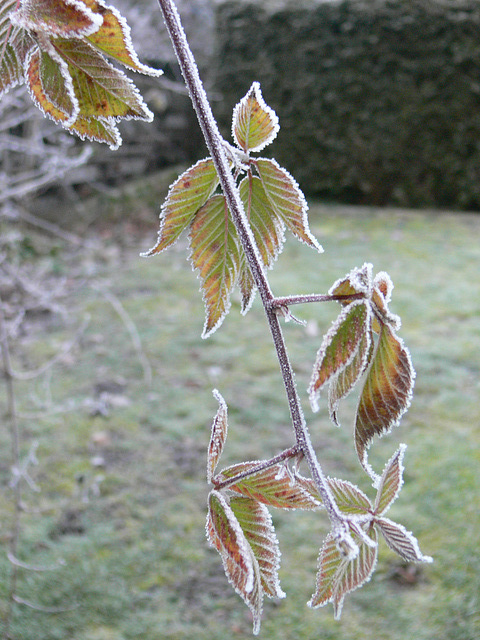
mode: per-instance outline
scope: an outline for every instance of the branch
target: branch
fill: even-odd
[[[332,524],[334,534],[346,555],[356,554],[357,547],[348,533],[348,526],[332,495],[312,445],[302,410],[294,379],[294,374],[288,355],[278,316],[272,305],[274,297],[267,279],[257,247],[226,157],[226,145],[219,131],[199,75],[197,67],[185,35],[176,6],[172,0],[158,0],[193,105],[203,134],[217,172],[222,190],[225,196],[236,229],[263,304],[276,350],[283,378],[297,444],[304,455]]]

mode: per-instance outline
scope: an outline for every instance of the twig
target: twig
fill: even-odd
[[[93,283],[91,287],[103,295],[120,317],[129,333],[143,370],[145,383],[150,386],[152,382],[152,369],[147,357],[143,349],[139,334],[135,324],[118,298],[110,291],[99,284]]]
[[[204,89],[175,5],[171,0],[158,0],[183,76],[203,134],[217,172],[221,186],[248,263],[262,300],[276,350],[283,378],[297,444],[303,453],[328,514],[339,546],[348,555],[355,555],[358,549],[348,532],[348,526],[333,497],[312,445],[297,392],[292,369],[276,310],[272,309],[271,304],[274,298],[236,185],[232,175],[226,155],[225,142],[220,134]]]

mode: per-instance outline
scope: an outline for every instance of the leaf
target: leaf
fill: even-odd
[[[211,545],[215,547],[220,554],[226,575],[235,590],[242,598],[252,612],[254,623],[254,634],[259,633],[263,596],[259,565],[234,513],[224,496],[216,491],[212,491],[209,496],[209,507],[206,528],[207,538]]]
[[[39,53],[40,59],[39,72],[41,85],[45,95],[45,99],[50,102],[66,116],[66,120],[58,119],[66,126],[73,124],[79,113],[79,106],[76,98],[67,65],[56,53],[53,49],[48,52],[40,50]],[[44,104],[38,104],[39,107],[44,111]]]
[[[85,3],[80,0],[22,0],[12,16],[12,21],[18,26],[36,33],[40,31],[55,36],[62,36],[68,38],[78,38],[90,35],[100,28],[103,21],[102,16],[88,8]]]
[[[343,513],[350,515],[365,515],[372,511],[372,506],[370,501],[366,495],[356,486],[350,482],[334,478],[328,478],[328,484],[339,510]]]
[[[375,501],[374,514],[383,515],[390,507],[396,499],[403,485],[403,459],[406,447],[403,443],[387,463],[386,462],[385,468],[378,484],[377,496]]]
[[[97,31],[87,37],[88,42],[101,52],[127,67],[143,74],[157,77],[163,74],[163,70],[157,70],[141,63],[134,48],[131,37],[131,31],[124,17],[119,13],[115,7],[106,5],[102,0],[82,0],[93,12],[101,15],[103,19],[101,26]]]
[[[68,39],[59,37],[51,39],[51,45],[62,59],[67,63],[81,115],[86,118],[111,118],[140,119],[151,122],[153,116],[144,103],[136,87],[127,77],[108,62],[87,42],[79,39]]]
[[[391,299],[391,294],[393,290],[393,284],[389,276],[386,272],[379,272],[375,277],[373,281],[373,287],[371,300],[376,312],[374,317],[373,328],[376,333],[380,333],[380,328],[383,323],[389,324],[394,331],[399,331],[401,324],[399,316],[391,313],[387,307]]]
[[[268,107],[263,99],[258,82],[254,82],[249,90],[242,100],[236,105],[233,112],[232,135],[237,145],[247,153],[251,151],[255,152],[259,151],[272,142],[276,136],[279,129],[278,119],[274,111]]]
[[[351,362],[331,380],[328,397],[328,401],[330,417],[335,425],[339,426],[337,415],[339,401],[347,396],[353,388],[365,371],[373,355],[373,343],[371,331],[367,331],[362,338],[356,353]]]
[[[333,377],[338,376],[353,361],[359,350],[363,340],[368,340],[371,316],[368,306],[362,301],[355,301],[343,309],[325,336],[316,358],[308,391],[313,411],[318,411],[318,399],[319,393],[323,386],[331,381]],[[366,344],[362,346],[364,352]]]
[[[391,550],[398,554],[404,560],[410,562],[422,562],[429,563],[433,561],[431,557],[423,555],[419,548],[418,542],[411,532],[407,531],[403,526],[388,519],[389,518],[376,518],[374,522],[378,527],[383,535],[387,544]]]
[[[227,435],[228,425],[228,412],[226,403],[220,393],[216,389],[212,392],[219,404],[219,406],[212,425],[210,442],[208,447],[207,468],[207,482],[211,482],[215,469],[223,450]]]
[[[276,464],[255,474],[242,479],[229,487],[229,489],[267,505],[283,509],[299,509],[314,510],[320,508],[322,504],[319,498],[313,494],[313,490],[306,487],[307,479],[291,475],[284,464]],[[222,477],[227,478],[232,478],[238,475],[252,470],[266,461],[253,461],[234,465],[222,470]]]
[[[250,498],[233,496],[230,500],[230,506],[234,513],[258,563],[262,587],[267,596],[271,597],[284,598],[285,594],[280,587],[278,572],[280,564],[280,550],[270,514],[266,506]]]
[[[182,174],[170,187],[166,200],[162,207],[160,227],[158,240],[155,246],[142,256],[152,256],[164,250],[174,243],[191,222],[196,213],[210,197],[218,186],[219,181],[212,159],[208,158],[199,161]]]
[[[319,568],[316,580],[316,590],[308,604],[312,608],[321,607],[330,602],[334,605],[334,616],[336,620],[340,618],[345,596],[361,586],[370,579],[375,567],[377,558],[377,535],[374,527],[370,527],[366,533],[376,546],[368,545],[356,536],[352,528],[352,534],[359,546],[359,553],[354,559],[350,560],[342,555],[339,550],[334,536],[330,533],[327,537],[319,555],[318,564]]]
[[[99,119],[88,120],[80,116],[76,119],[74,123],[68,127],[70,131],[75,132],[82,140],[86,139],[103,143],[107,143],[112,150],[117,149],[121,144],[122,140],[119,132],[114,122],[108,119],[103,120]]]
[[[17,4],[17,0],[4,0],[0,5],[0,97],[10,89],[24,82],[24,64],[28,54],[35,45],[34,41],[26,31],[12,24],[10,17]]]
[[[367,461],[367,450],[374,436],[387,434],[399,421],[404,412],[408,409],[411,400],[414,381],[414,372],[408,350],[404,346],[402,342],[388,325],[382,325],[374,356],[369,368],[362,392],[356,418],[355,431],[355,444],[360,463],[373,478],[377,478]]]
[[[255,297],[256,288],[252,273],[248,264],[244,252],[241,257],[241,260],[238,278],[238,283],[241,295],[241,312],[244,316],[249,310]]]
[[[342,296],[360,294],[364,294],[365,298],[370,298],[373,285],[372,272],[373,266],[369,263],[365,263],[361,268],[355,268],[343,278],[336,281],[329,290],[330,295]],[[350,304],[350,300],[340,301],[340,304],[345,305]]]
[[[41,56],[41,52],[37,49],[32,51],[26,62],[26,75],[31,96],[35,104],[48,116],[57,122],[66,125],[70,122],[70,118],[67,114],[52,103],[47,96],[45,92],[40,78]]]
[[[240,261],[235,229],[229,215],[227,204],[223,195],[213,195],[197,213],[191,225],[189,235],[191,252],[190,256],[193,266],[199,270],[202,291],[206,309],[206,319],[202,336],[207,339],[221,324],[230,307],[230,295],[236,281]]]
[[[309,229],[307,214],[308,206],[303,194],[294,178],[274,160],[268,159],[256,159],[254,163],[273,211],[297,239],[323,253],[322,247],[311,233]]]
[[[284,226],[277,218],[272,210],[261,181],[258,177],[248,176],[242,180],[239,186],[240,195],[264,266],[271,267],[281,252],[285,238],[284,237]]]

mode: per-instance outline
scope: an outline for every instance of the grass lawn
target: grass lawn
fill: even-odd
[[[154,231],[144,240],[134,235],[121,246],[98,236],[83,253],[58,241],[47,242],[32,232],[18,242],[28,268],[44,270],[46,286],[63,285],[59,300],[64,312],[27,314],[23,331],[12,345],[15,368],[25,371],[39,366],[74,336],[86,318],[90,320],[74,346],[40,377],[16,383],[23,456],[36,440],[38,464],[29,470],[40,491],[23,488],[25,506],[18,555],[21,562],[53,568],[48,571],[19,570],[17,595],[52,614],[16,604],[11,637],[15,640],[215,640],[252,637],[248,610],[226,582],[219,556],[207,546],[204,529],[208,488],[205,479],[206,450],[216,403],[210,391],[218,387],[229,407],[230,433],[221,465],[270,456],[294,443],[278,366],[258,299],[245,319],[240,316],[236,298],[222,328],[207,341],[202,341],[203,307],[197,281],[185,259],[184,244],[147,261],[136,256],[155,242]],[[276,640],[474,640],[480,637],[480,520],[478,498],[480,482],[480,215],[332,207],[312,206],[310,225],[326,250],[320,257],[291,238],[270,277],[276,294],[325,292],[336,279],[367,260],[390,274],[395,285],[391,309],[403,318],[400,334],[411,351],[417,375],[413,405],[393,434],[373,444],[370,461],[379,471],[401,441],[407,443],[405,485],[389,516],[414,532],[424,553],[435,557],[432,565],[404,566],[381,542],[378,568],[369,584],[346,599],[341,622],[334,621],[331,607],[313,611],[305,606],[314,589],[318,548],[329,527],[322,513],[273,513],[282,552],[281,580],[287,599],[266,602],[260,638]],[[325,407],[316,415],[308,407],[306,391],[316,351],[339,307],[331,304],[296,307],[295,314],[309,321],[306,327],[288,323],[285,332],[312,438],[327,473],[351,480],[372,496],[371,488],[354,457],[351,427],[354,397],[340,412],[341,430],[330,425]],[[6,549],[11,529],[10,436],[5,426],[0,436],[0,471],[3,488],[0,501],[2,547]],[[1,553],[0,613],[4,613],[10,565]]]

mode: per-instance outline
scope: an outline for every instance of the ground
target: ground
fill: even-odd
[[[14,367],[29,372],[60,353],[54,364],[35,378],[15,381],[23,456],[37,443],[38,464],[28,469],[40,492],[24,484],[19,559],[32,565],[48,565],[49,571],[19,571],[18,597],[56,612],[45,613],[21,604],[15,605],[12,638],[26,640],[217,640],[251,637],[249,612],[227,583],[218,555],[207,547],[204,531],[207,489],[205,477],[206,449],[216,404],[211,392],[218,387],[229,407],[230,433],[222,462],[226,464],[273,455],[293,442],[281,379],[259,302],[243,319],[236,299],[223,326],[208,341],[202,341],[203,307],[196,278],[186,261],[182,242],[163,255],[143,260],[137,255],[154,244],[156,231],[103,223],[86,231],[84,247],[40,234],[32,228],[3,227],[2,235],[10,240],[8,259],[16,270],[48,291],[43,307],[32,305],[11,344]],[[382,543],[378,568],[370,583],[347,599],[341,621],[335,623],[330,607],[313,611],[305,606],[314,589],[318,549],[329,526],[319,513],[273,513],[282,552],[281,580],[287,599],[266,602],[260,637],[278,640],[362,640],[473,640],[480,635],[478,530],[480,379],[480,278],[480,219],[478,215],[336,207],[316,204],[310,214],[311,227],[326,250],[321,256],[290,238],[270,278],[276,294],[323,292],[339,277],[366,261],[390,274],[395,285],[391,309],[403,318],[400,334],[411,351],[417,375],[413,404],[397,430],[374,445],[370,460],[379,471],[401,441],[407,443],[405,486],[389,515],[417,534],[423,552],[434,557],[432,566],[404,566]],[[334,304],[297,307],[296,314],[307,321],[306,327],[290,323],[284,328],[314,444],[327,473],[356,482],[367,493],[373,493],[354,457],[352,442],[352,399],[340,415],[341,429],[331,426],[325,409],[314,415],[307,405],[306,389],[321,337],[338,311]],[[6,549],[11,532],[10,433],[5,427],[0,437],[2,546]],[[5,602],[9,563],[3,559],[0,597]],[[2,289],[2,296],[13,318],[14,292]]]

